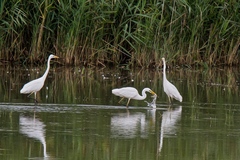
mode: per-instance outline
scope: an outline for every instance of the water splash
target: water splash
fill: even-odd
[[[146,102],[148,106],[149,107],[156,108],[156,103],[157,95],[156,94],[150,97],[154,98],[153,99],[152,102],[148,103],[150,102],[144,101],[145,102]]]

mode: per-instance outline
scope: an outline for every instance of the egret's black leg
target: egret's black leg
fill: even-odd
[[[35,96],[35,104],[36,106],[38,102],[36,96],[37,92],[34,92]]]
[[[35,93],[35,98],[31,98],[30,95],[34,92],[31,93],[27,96],[27,97],[34,100],[35,105],[39,104],[38,103],[37,99],[36,98],[36,92],[33,93]]]
[[[37,99],[30,97],[26,96],[30,99],[33,99],[35,103],[38,103]]]
[[[35,105],[39,104],[38,103],[37,99],[33,99],[35,100]]]
[[[123,96],[118,103],[120,103],[124,98]]]
[[[128,109],[129,101],[130,103],[131,98],[129,98],[126,106]]]
[[[171,99],[171,98],[172,97],[168,96],[169,101],[169,105],[172,104]]]

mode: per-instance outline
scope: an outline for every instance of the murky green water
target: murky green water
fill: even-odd
[[[140,70],[132,71],[101,69],[67,68],[57,68],[51,69],[43,89],[38,94],[39,105],[34,106],[34,102],[25,95],[19,94],[20,89],[26,82],[42,75],[45,68],[17,69],[1,67],[0,72],[1,77],[0,82],[0,159],[70,159],[101,159],[144,160],[148,159],[183,160],[218,159],[231,160],[240,159],[240,115],[238,70],[229,69],[199,70],[177,70],[168,72],[167,77],[178,89],[184,98],[182,103],[175,101],[170,109],[167,104],[167,97],[163,91],[161,71]],[[146,102],[131,100],[129,110],[124,105],[126,101],[118,105],[119,97],[112,95],[111,89],[125,86],[137,87],[139,91],[145,87],[149,87],[158,94],[156,109],[148,107]],[[149,103],[152,99],[149,95],[146,99]]]

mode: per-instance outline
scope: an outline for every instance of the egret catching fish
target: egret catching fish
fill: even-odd
[[[144,88],[142,91],[142,95],[143,96],[139,95],[138,90],[132,87],[124,87],[122,88],[113,89],[112,92],[112,93],[117,96],[122,97],[118,103],[119,103],[125,98],[129,99],[128,100],[127,104],[126,105],[128,108],[128,105],[131,99],[138,100],[143,100],[147,97],[146,92],[148,92],[154,95],[156,95],[155,91],[154,93],[150,88]]]
[[[152,98],[152,102],[148,103],[150,102],[145,101],[149,107],[156,108],[156,103],[157,95],[156,94],[151,96],[153,99]]]

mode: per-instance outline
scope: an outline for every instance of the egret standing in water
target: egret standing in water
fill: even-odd
[[[162,58],[163,64],[163,85],[164,91],[167,95],[169,99],[169,103],[171,103],[171,99],[173,98],[181,102],[182,102],[182,97],[176,87],[171,83],[167,80],[166,75],[166,65],[165,58]]]
[[[36,100],[36,95],[37,93],[43,86],[49,71],[50,67],[50,60],[53,58],[58,58],[60,57],[51,54],[48,58],[47,64],[47,68],[45,72],[42,77],[39,78],[31,81],[24,85],[22,89],[20,91],[21,94],[29,94],[28,97],[33,93],[35,94],[35,104],[38,103],[37,98]]]
[[[147,95],[146,96],[146,92],[148,92],[154,95],[156,95],[155,91],[154,93],[150,88],[144,88],[142,91],[142,96],[140,95],[139,94],[137,90],[138,89],[136,89],[132,87],[124,87],[122,88],[114,89],[113,88],[112,93],[117,96],[122,97],[118,103],[119,103],[125,98],[129,99],[128,100],[127,104],[126,105],[128,108],[128,105],[131,99],[139,100],[143,100],[145,99]]]

